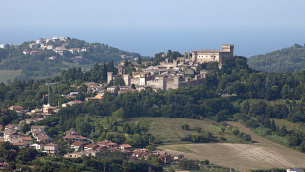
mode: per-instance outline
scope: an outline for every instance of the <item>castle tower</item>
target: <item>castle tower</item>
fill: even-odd
[[[173,64],[176,68],[178,64],[178,60],[177,59],[173,59]]]
[[[161,77],[160,75],[159,82],[159,88],[163,90],[164,90],[164,77],[163,76]]]
[[[120,62],[118,64],[118,75],[123,75],[124,73],[124,71]]]
[[[184,54],[184,58],[190,60],[191,60],[191,54],[189,52],[185,52]]]
[[[140,78],[140,86],[145,85],[146,85],[146,75],[142,76]]]
[[[107,72],[107,83],[110,83],[111,80],[113,80],[113,72]]]
[[[179,88],[179,76],[174,76],[174,84],[173,89],[175,89]]]
[[[233,55],[234,48],[234,44],[224,44],[222,45],[223,51],[228,52],[230,52],[230,58],[233,58],[234,53]]]
[[[129,74],[125,74],[123,75],[123,79],[124,81],[126,86],[127,86],[131,85],[131,79]]]
[[[193,51],[192,54],[192,60],[193,62],[197,62],[197,51]]]

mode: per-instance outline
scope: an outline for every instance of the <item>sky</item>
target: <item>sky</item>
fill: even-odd
[[[175,0],[70,0],[30,0],[26,1],[22,0],[2,1],[0,4],[0,14],[2,18],[0,24],[0,43],[18,43],[36,39],[40,37],[71,36],[88,41],[105,43],[119,48],[140,53],[144,55],[148,55],[169,49],[184,51],[191,51],[205,48],[212,49],[220,49],[222,43],[234,43],[236,52],[248,56],[262,53],[290,46],[294,43],[304,44],[305,28],[305,0],[299,0]]]

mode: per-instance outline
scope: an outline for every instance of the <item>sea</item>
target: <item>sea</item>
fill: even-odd
[[[63,37],[67,37],[80,39],[90,43],[98,42],[124,50],[141,54],[143,56],[148,56],[153,57],[155,53],[163,52],[167,53],[167,50],[178,51],[183,54],[185,52],[190,52],[196,50],[218,50],[222,49],[222,44],[235,44],[234,55],[249,57],[266,53],[284,48],[289,47],[296,43],[303,46],[305,42],[305,27],[291,26],[211,26],[207,25],[208,26],[194,27],[188,25],[181,27],[161,27],[157,26],[149,27],[110,27],[68,26],[59,27],[49,26],[28,26],[12,27],[0,26],[0,44],[6,43],[17,44],[42,38]]]

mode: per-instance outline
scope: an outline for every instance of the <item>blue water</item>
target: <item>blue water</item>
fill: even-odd
[[[197,28],[189,26],[184,27],[160,28],[161,27],[147,28],[128,28],[122,27],[118,28],[92,27],[0,27],[0,44],[5,43],[9,43],[16,44],[21,43],[39,38],[65,37],[78,38],[90,43],[97,42],[103,43],[123,50],[140,53],[143,56],[154,56],[155,53],[161,52],[165,52],[169,49],[183,53],[195,50],[208,49],[221,49],[221,44],[235,44],[234,54],[248,57],[269,52],[291,46],[295,43],[302,45],[305,43],[305,28],[297,27],[223,27],[208,27]]]

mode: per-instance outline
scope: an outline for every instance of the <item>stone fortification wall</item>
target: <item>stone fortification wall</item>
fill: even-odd
[[[180,81],[179,83],[179,87],[182,87],[195,86],[203,84],[206,84],[207,83],[207,79],[205,78],[201,78],[197,80],[191,80],[187,82],[185,81]]]
[[[140,78],[131,78],[130,80],[130,84],[139,85],[140,85]]]

